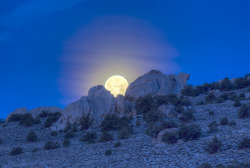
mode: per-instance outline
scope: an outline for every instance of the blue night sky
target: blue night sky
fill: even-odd
[[[183,72],[191,74],[189,84],[195,85],[217,81],[226,77],[232,78],[243,76],[250,71],[250,0],[156,0],[152,1],[146,0],[35,0],[0,0],[0,55],[1,59],[0,66],[0,103],[0,118],[4,118],[15,109],[21,107],[26,107],[30,110],[40,106],[57,106],[63,108],[71,102],[85,95],[90,87],[99,84],[103,84],[108,77],[116,74],[124,76],[130,82],[152,69],[158,69],[165,73],[176,73]]]

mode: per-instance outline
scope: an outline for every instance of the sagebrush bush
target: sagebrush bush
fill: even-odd
[[[222,144],[220,140],[216,137],[214,137],[212,141],[211,141],[206,145],[204,149],[206,149],[204,150],[210,154],[216,153],[217,151],[221,149]]]
[[[136,122],[136,126],[141,126],[141,123],[137,118]]]
[[[65,148],[70,146],[70,139],[68,138],[64,138],[63,145],[64,149]]]
[[[250,148],[250,138],[246,137],[244,139],[243,138],[241,142],[240,142],[238,147],[241,149],[248,148]]]
[[[226,168],[223,164],[219,163],[221,164],[217,164],[215,168]]]
[[[4,143],[3,142],[1,138],[0,139],[0,144]]]
[[[21,120],[23,115],[21,114],[13,114],[9,117],[8,122],[13,122],[20,121]]]
[[[238,100],[236,100],[233,105],[235,107],[240,107],[241,105],[240,101]]]
[[[58,134],[56,131],[52,131],[51,134],[51,136],[57,136]]]
[[[229,121],[227,117],[225,117],[220,120],[220,125],[228,125]]]
[[[209,132],[211,133],[219,131],[218,130],[218,125],[216,121],[211,122],[208,126],[209,128]]]
[[[234,121],[231,121],[227,124],[230,126],[235,126],[236,124],[237,123],[233,120]]]
[[[121,139],[128,139],[133,133],[133,128],[129,126],[125,126],[125,127],[120,128],[118,133],[118,137]]]
[[[26,141],[29,142],[34,142],[38,140],[38,138],[35,132],[33,131],[31,131],[28,135]]]
[[[94,120],[93,116],[89,113],[87,114],[83,114],[83,116],[80,121],[81,128],[82,130],[86,130],[90,128],[89,127],[93,124]]]
[[[85,134],[81,139],[81,141],[86,142],[90,144],[95,143],[95,141],[97,138],[97,136],[95,132],[89,132]]]
[[[34,153],[40,150],[38,148],[34,148],[32,151],[32,153]]]
[[[10,152],[10,156],[22,154],[23,152],[23,148],[19,147],[17,147],[13,148]]]
[[[178,133],[176,132],[169,132],[165,133],[162,137],[162,142],[168,143],[169,144],[176,143],[178,141],[179,137]]]
[[[105,151],[105,155],[108,156],[112,154],[112,150],[110,149],[109,149]]]
[[[207,163],[202,163],[201,166],[200,164],[198,168],[212,168],[211,164]]]
[[[119,117],[117,115],[113,114],[108,114],[108,116],[107,114],[101,124],[101,128],[103,131],[116,130],[117,130],[118,120],[119,122]]]
[[[60,112],[56,112],[54,113],[49,113],[47,118],[44,124],[44,127],[47,128],[51,126],[52,126],[52,124],[56,122],[60,117],[62,114]]]
[[[205,98],[205,101],[209,103],[211,103],[215,101],[216,97],[213,93],[208,94]]]
[[[74,131],[69,131],[71,132],[66,133],[64,137],[68,139],[71,138],[75,137],[75,135]]]
[[[229,78],[224,78],[221,83],[221,91],[229,91],[233,89],[233,85],[231,81],[230,82]]]
[[[183,139],[184,141],[195,140],[200,138],[201,134],[201,129],[198,125],[192,124],[193,125],[188,125],[180,127],[178,133],[179,133],[179,137]]]
[[[23,126],[27,126],[25,127],[31,126],[33,125],[35,120],[34,119],[31,114],[27,113],[23,114],[12,114],[8,120],[8,122],[15,121],[20,121],[19,124]]]
[[[183,122],[187,122],[194,121],[195,120],[195,116],[194,116],[192,111],[189,111],[181,113],[180,117],[179,118],[180,121]]]
[[[115,149],[116,148],[121,146],[121,142],[119,141],[120,142],[116,142],[114,145]]]
[[[55,142],[55,143],[51,141],[47,141],[49,142],[45,143],[44,148],[45,150],[49,150],[56,149],[61,147],[59,143],[60,142]]]
[[[214,115],[214,112],[213,111],[209,111],[209,115]]]
[[[249,116],[250,110],[247,104],[243,104],[239,110],[238,115],[239,118],[248,118]]]
[[[99,138],[99,142],[106,142],[114,140],[113,135],[111,134],[107,131],[103,131],[101,137]]]

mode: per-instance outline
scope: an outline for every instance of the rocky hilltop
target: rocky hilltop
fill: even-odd
[[[64,109],[53,107],[40,107],[29,111],[25,108],[18,109],[11,113],[5,120],[0,123],[0,167],[50,168],[63,167],[129,167],[133,168],[144,167],[194,168],[208,168],[212,167],[221,168],[246,168],[250,167],[250,118],[250,75],[232,80],[226,78],[218,82],[198,86],[186,85],[189,75],[182,73],[178,75],[166,75],[154,70],[133,81],[128,88],[125,96],[119,95],[115,98],[102,85],[91,88],[87,95],[70,104]]]

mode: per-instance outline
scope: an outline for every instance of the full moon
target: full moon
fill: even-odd
[[[115,98],[118,94],[125,95],[126,90],[128,86],[128,84],[127,80],[123,77],[118,75],[114,75],[114,76],[109,77],[106,82],[105,84],[105,88],[111,92],[114,96]]]

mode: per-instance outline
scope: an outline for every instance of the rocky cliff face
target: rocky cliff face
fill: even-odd
[[[181,73],[177,75],[172,74],[168,75],[162,73],[159,71],[153,70],[148,73],[138,78],[128,86],[126,93],[126,96],[130,96],[135,98],[139,98],[141,96],[143,97],[147,95],[163,95],[180,93],[182,88],[185,86],[188,80],[190,75],[189,74]]]
[[[62,115],[59,119],[51,128],[53,130],[58,130],[63,129],[66,127],[67,123],[71,123],[71,124],[75,123],[79,123],[81,118],[89,113],[93,116],[94,120],[94,125],[99,125],[101,121],[101,120],[106,114],[115,112],[115,103],[116,103],[115,99],[111,93],[105,89],[103,85],[100,85],[93,87],[89,90],[88,95],[88,96],[80,98],[79,100],[74,102],[70,104],[62,111]]]

